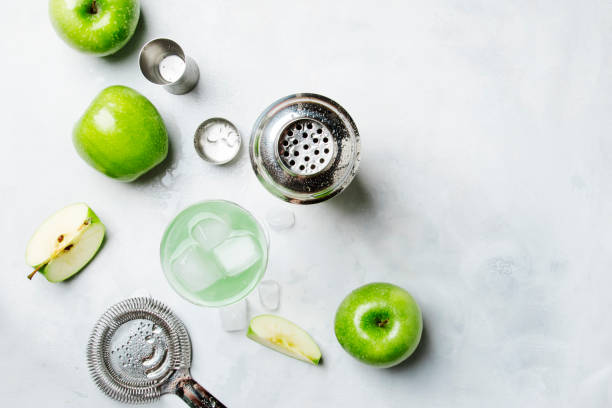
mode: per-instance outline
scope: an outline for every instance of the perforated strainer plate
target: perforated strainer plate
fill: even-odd
[[[312,119],[303,119],[290,123],[283,131],[279,139],[278,152],[282,162],[290,172],[303,176],[316,174],[326,169],[333,161],[337,148],[329,130],[321,123]]]
[[[275,195],[289,202],[304,204],[316,203],[331,198],[346,188],[356,175],[360,159],[360,137],[354,122],[348,114],[339,104],[324,96],[313,94],[296,94],[280,99],[268,107],[256,121],[251,135],[250,152],[253,169],[264,186]]]
[[[123,402],[136,403],[148,402],[165,393],[174,393],[180,396],[190,405],[196,407],[217,408],[225,407],[191,378],[189,371],[191,360],[191,343],[184,325],[162,302],[146,297],[138,297],[125,300],[109,308],[98,321],[93,330],[87,348],[88,368],[97,386],[110,397]]]

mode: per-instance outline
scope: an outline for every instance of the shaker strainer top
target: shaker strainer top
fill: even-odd
[[[270,105],[258,118],[253,129],[250,144],[250,153],[253,169],[264,186],[275,195],[287,201],[302,204],[309,204],[326,200],[341,192],[352,181],[359,167],[360,155],[360,137],[355,124],[347,112],[338,104],[332,100],[320,95],[303,93],[285,97]]]
[[[148,297],[140,297],[125,300],[109,308],[98,321],[93,330],[87,346],[87,355],[88,367],[95,383],[107,395],[122,402],[137,403],[149,402],[166,393],[175,393],[192,407],[215,408],[225,407],[191,378],[189,371],[191,360],[191,342],[185,326],[163,303]]]

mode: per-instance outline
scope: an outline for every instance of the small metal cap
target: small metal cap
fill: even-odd
[[[208,119],[200,124],[194,135],[194,146],[196,151],[201,158],[214,164],[225,164],[233,160],[237,155],[240,149],[242,140],[240,135],[235,125],[226,119],[217,117]]]
[[[357,173],[360,159],[360,137],[355,124],[349,115],[339,104],[328,98],[317,94],[301,93],[282,98],[270,105],[258,118],[253,128],[250,143],[250,155],[253,168],[261,183],[273,194],[286,201],[301,204],[311,204],[326,200],[338,194],[348,186]]]

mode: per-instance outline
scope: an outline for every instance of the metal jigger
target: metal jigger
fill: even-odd
[[[199,80],[199,70],[195,61],[184,53],[181,47],[175,42],[169,39],[159,38],[148,42],[142,49],[140,53],[139,60],[140,69],[143,74],[149,81],[158,85],[163,85],[165,90],[175,95],[184,94],[192,90]]]

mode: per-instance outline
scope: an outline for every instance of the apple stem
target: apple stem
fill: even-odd
[[[384,319],[384,320],[377,322],[377,324],[379,327],[383,327],[386,326],[386,325],[389,321],[389,319]]]
[[[96,0],[93,0],[90,9],[90,14],[96,14],[98,11],[97,7]]]
[[[26,277],[30,280],[31,280],[36,273],[43,267],[46,265],[44,264],[43,264],[39,266]]]

